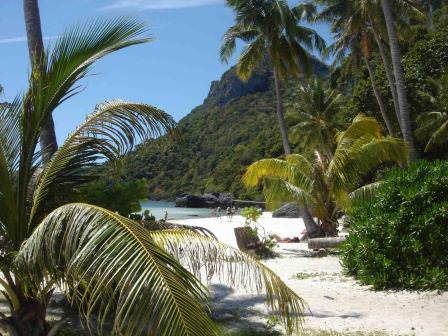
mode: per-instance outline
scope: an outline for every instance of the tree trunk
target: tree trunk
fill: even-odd
[[[280,81],[278,73],[274,68],[274,78],[275,90],[277,102],[277,113],[280,130],[283,144],[284,152],[287,155],[291,154],[287,132],[284,119],[283,107],[282,103],[280,85]],[[308,234],[310,238],[316,237],[320,237],[324,235],[322,230],[317,224],[314,220],[309,210],[305,207],[301,207],[300,210],[302,217],[304,223]]]
[[[303,207],[300,207],[300,212],[309,238],[316,238],[325,236],[324,232],[320,226],[315,222],[310,212],[307,208]]]
[[[387,54],[382,41],[381,40],[373,23],[372,25],[373,29],[373,33],[378,46],[379,51],[385,70],[386,75],[389,85],[391,91],[392,99],[393,97],[394,108],[398,124],[400,125],[400,131],[401,129],[401,122],[400,109],[397,94],[396,85],[390,64],[388,58]]]
[[[47,336],[51,329],[46,320],[46,308],[51,295],[52,290],[39,299],[31,293],[25,296],[24,287],[19,280],[10,284],[11,288],[14,288],[14,292],[18,303],[14,307],[11,301],[8,300],[10,306],[11,316],[7,317],[3,317],[0,321],[2,326],[6,329],[11,336]],[[11,278],[7,278],[9,284],[12,280]]]
[[[42,65],[44,50],[40,18],[39,9],[37,0],[23,0],[25,22],[28,44],[29,55],[32,69],[40,68]],[[54,123],[52,115],[50,115],[43,125],[40,136],[40,145],[42,152],[43,163],[48,162],[56,151],[58,147],[56,137]]]
[[[373,72],[370,65],[368,58],[364,55],[364,59],[369,75],[371,81],[371,85],[378,104],[379,106],[380,112],[385,123],[387,129],[390,136],[394,136],[393,128],[386,111],[384,105],[381,95],[378,89],[375,81]]]
[[[382,0],[381,4],[384,16],[389,39],[393,70],[396,81],[397,94],[400,110],[402,134],[405,141],[409,149],[410,159],[413,162],[416,158],[416,152],[412,130],[407,92],[403,70],[401,63],[401,58],[396,30],[392,15],[392,12],[389,0]]]
[[[310,239],[308,242],[308,248],[310,249],[331,248],[339,247],[346,239],[346,237],[329,237],[325,238],[318,238]]]
[[[286,155],[292,154],[291,153],[288,137],[286,128],[285,123],[283,109],[281,94],[280,85],[280,80],[277,72],[274,68],[274,79],[276,98],[277,104],[276,109],[278,120],[284,151]]]

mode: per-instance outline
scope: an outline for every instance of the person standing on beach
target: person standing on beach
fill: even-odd
[[[218,207],[217,210],[217,218],[220,219],[221,217],[221,207]]]

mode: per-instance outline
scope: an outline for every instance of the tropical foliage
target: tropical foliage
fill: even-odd
[[[300,151],[312,151],[316,149],[320,152],[330,156],[334,150],[336,133],[344,129],[346,125],[344,121],[340,120],[339,113],[342,107],[344,100],[343,95],[336,90],[329,88],[323,80],[315,78],[307,83],[300,85],[295,93],[292,97],[292,102],[288,109],[287,119],[289,124],[292,124],[290,135],[292,142],[297,144]]]
[[[97,105],[94,111],[64,142],[45,165],[41,164],[41,154],[38,149],[39,134],[47,118],[58,105],[79,92],[78,82],[87,74],[95,61],[113,51],[148,41],[143,35],[147,28],[140,21],[124,18],[113,18],[68,30],[58,38],[53,49],[45,53],[45,64],[31,74],[29,91],[9,104],[2,105],[0,112],[0,183],[1,286],[10,308],[10,316],[0,315],[0,323],[12,335],[44,335],[55,333],[46,321],[46,306],[55,286],[59,287],[88,320],[95,313],[99,330],[110,317],[113,322],[112,332],[123,335],[152,334],[155,330],[165,335],[215,335],[217,331],[206,309],[207,290],[198,278],[199,266],[206,267],[207,279],[220,270],[232,284],[253,283],[258,291],[266,289],[268,306],[281,314],[288,334],[299,329],[303,310],[302,300],[273,273],[264,266],[246,255],[198,234],[183,230],[152,232],[147,230],[140,224],[109,210],[85,203],[70,203],[80,187],[96,177],[88,173],[101,162],[116,160],[130,152],[137,143],[171,132],[176,124],[168,114],[149,105],[116,100]],[[229,275],[215,265],[229,261],[233,272]],[[185,261],[189,271],[178,262]]]
[[[366,284],[372,285],[376,288],[440,289],[448,289],[448,258],[445,250],[448,245],[448,163],[444,161],[427,162],[419,160],[406,169],[395,168],[385,174],[385,182],[378,188],[375,199],[367,201],[356,201],[350,213],[350,234],[343,249],[342,261],[347,272]]]
[[[332,236],[336,234],[336,228],[339,211],[350,209],[351,199],[360,197],[365,198],[377,188],[378,182],[359,187],[363,178],[373,170],[384,163],[391,162],[406,163],[408,154],[405,144],[399,139],[382,136],[381,127],[375,119],[359,115],[345,131],[338,134],[337,139],[337,146],[332,156],[327,156],[316,150],[314,159],[310,160],[299,154],[290,155],[283,159],[262,159],[249,166],[243,178],[244,183],[248,186],[254,186],[263,181],[266,200],[271,206],[276,206],[285,201],[294,201],[301,205],[309,207],[320,222],[325,233]]]
[[[146,179],[125,180],[106,178],[100,178],[81,187],[80,194],[80,201],[105,208],[117,212],[121,215],[127,217],[132,213],[141,212],[141,206],[139,201],[147,197],[148,189],[148,183]]]
[[[256,68],[264,61],[268,61],[273,69],[277,104],[277,114],[284,151],[287,155],[291,152],[284,119],[283,104],[281,100],[280,81],[285,79],[289,76],[298,76],[303,73],[312,74],[312,64],[309,50],[315,48],[321,52],[325,46],[324,40],[312,29],[299,25],[300,21],[304,18],[310,18],[315,10],[314,6],[307,4],[301,4],[291,8],[286,0],[264,0],[255,2],[242,0],[227,0],[227,4],[236,12],[235,24],[224,34],[223,41],[220,51],[221,60],[227,62],[234,52],[237,40],[243,41],[246,45],[237,63],[237,74],[244,80],[248,80]]]
[[[425,152],[430,151],[433,147],[442,145],[448,143],[448,68],[447,67],[439,79],[429,79],[428,83],[431,87],[433,93],[429,93],[423,92],[422,95],[427,97],[436,110],[434,111],[426,112],[420,115],[417,120],[419,127],[416,131],[417,137],[424,141],[426,141]]]

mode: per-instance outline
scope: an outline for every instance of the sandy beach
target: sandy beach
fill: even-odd
[[[305,328],[341,331],[376,331],[386,335],[416,335],[441,336],[448,335],[448,320],[445,315],[448,310],[448,292],[373,291],[369,286],[362,286],[352,278],[343,275],[338,256],[328,256],[321,258],[311,256],[306,244],[302,243],[281,244],[277,247],[278,257],[264,261],[266,265],[276,272],[285,282],[305,300],[309,308],[306,313]],[[240,325],[261,328],[265,327],[269,316],[264,304],[262,296],[236,291],[218,282],[213,282],[210,287],[214,296],[213,311],[216,316]],[[225,217],[220,219],[212,218],[179,220],[175,222],[180,224],[202,226],[210,230],[223,242],[236,247],[233,228],[244,223],[243,217],[235,216],[231,222]],[[305,227],[300,219],[284,219],[272,218],[270,213],[264,213],[259,222],[268,233],[274,233],[283,238],[299,236]]]

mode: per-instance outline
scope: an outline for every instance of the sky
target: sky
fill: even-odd
[[[125,49],[108,56],[96,64],[90,76],[82,82],[83,88],[82,92],[59,107],[55,112],[54,117],[58,142],[62,142],[65,137],[92,111],[96,104],[115,98],[150,104],[166,111],[178,120],[202,103],[208,93],[211,81],[219,79],[223,72],[236,62],[237,54],[228,65],[220,63],[219,48],[222,35],[233,22],[233,12],[226,6],[224,0],[39,0],[44,43],[50,46],[64,29],[89,19],[127,15],[139,18],[147,23],[150,28],[149,34],[154,38],[153,42]],[[27,88],[27,79],[30,71],[23,15],[22,1],[5,0],[0,2],[0,11],[2,15],[0,22],[0,84],[4,89],[4,97],[0,96],[0,100],[11,100]],[[328,29],[325,25],[312,26],[329,42],[330,36]],[[292,5],[298,1],[289,1]]]

